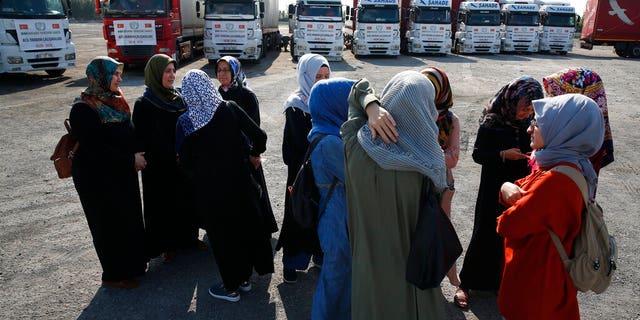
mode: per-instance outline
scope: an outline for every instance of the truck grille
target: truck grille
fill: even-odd
[[[153,45],[150,45],[146,46],[120,46],[120,48],[124,57],[131,57],[148,56],[152,56],[154,53],[154,47]]]

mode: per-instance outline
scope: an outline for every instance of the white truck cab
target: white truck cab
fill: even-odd
[[[539,43],[539,6],[533,3],[533,0],[500,0],[501,8],[501,52],[525,52],[532,53],[538,51]]]
[[[456,20],[455,36],[453,40],[453,45],[452,50],[457,53],[499,53],[501,44],[500,31],[500,7],[497,2],[485,1],[465,1],[460,4]]]
[[[450,0],[411,0],[410,7],[402,11],[403,17],[402,25],[406,25],[406,30],[401,41],[402,51],[409,53],[432,53],[445,54],[451,52],[451,4]]]

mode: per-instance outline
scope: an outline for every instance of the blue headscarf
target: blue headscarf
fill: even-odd
[[[330,69],[328,60],[324,57],[318,54],[304,54],[299,60],[297,67],[297,77],[299,88],[289,96],[283,106],[284,110],[292,106],[297,108],[309,114],[308,98],[309,99],[310,92],[315,82],[316,75],[322,66],[325,66]]]
[[[312,122],[312,128],[308,136],[308,140],[311,141],[319,134],[325,134],[340,137],[340,128],[348,117],[348,98],[351,88],[356,81],[343,78],[334,78],[319,81],[313,87],[310,94],[309,102],[309,106]]]
[[[230,67],[231,71],[232,82],[230,88],[248,87],[248,85],[245,74],[242,69],[240,61],[236,58],[232,56],[224,56],[217,60],[218,65],[222,60],[228,63]]]
[[[181,144],[187,136],[203,127],[211,121],[218,107],[223,101],[219,93],[216,89],[210,77],[204,71],[195,69],[188,71],[183,78],[182,83],[182,98],[187,106],[187,111],[179,117],[176,129],[176,150],[180,150]]]
[[[540,129],[544,144],[544,148],[534,151],[534,157],[539,167],[546,168],[561,162],[569,162],[578,166],[581,170],[587,181],[591,198],[595,198],[595,192],[597,184],[597,177],[589,158],[599,150],[602,144],[604,135],[604,121],[602,113],[596,103],[588,97],[578,94],[567,94],[560,96],[533,101],[536,122]]]

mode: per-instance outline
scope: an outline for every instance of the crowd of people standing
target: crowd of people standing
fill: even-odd
[[[272,248],[271,237],[279,229],[269,198],[261,157],[266,149],[267,133],[260,126],[259,99],[249,87],[239,59],[228,56],[218,59],[215,73],[219,86],[202,70],[188,70],[180,88],[175,87],[177,62],[168,56],[157,53],[145,66],[145,93],[135,101],[133,112],[119,87],[124,65],[108,57],[95,57],[86,68],[89,85],[74,102],[69,117],[79,147],[73,159],[73,181],[80,199],[102,269],[103,287],[136,288],[150,260],[158,257],[170,264],[183,249],[212,250],[221,281],[207,290],[213,298],[235,302],[252,289],[251,276],[274,273],[274,250],[282,250],[283,281],[292,284],[298,282],[298,272],[313,266],[321,269],[312,304],[311,319],[444,319],[444,308],[441,287],[421,289],[406,280],[405,275],[424,193],[438,199],[437,209],[450,218],[455,187],[453,175],[460,153],[460,122],[452,109],[454,96],[447,74],[437,67],[399,73],[390,80],[378,96],[368,79],[332,78],[330,63],[319,54],[300,56],[296,71],[298,87],[282,105],[285,122],[281,155],[287,167],[287,187],[292,186],[311,141],[319,140],[310,157],[322,208],[317,229],[302,228],[294,218],[288,190],[284,192],[284,215],[277,244]],[[500,314],[507,319],[579,319],[577,294],[546,230],[557,233],[568,251],[578,232],[583,203],[580,190],[561,174],[547,173],[557,165],[571,166],[585,175],[591,198],[595,198],[599,170],[613,161],[613,147],[604,86],[596,72],[583,68],[570,68],[545,77],[541,83],[530,77],[519,77],[502,86],[480,115],[472,159],[482,166],[471,238],[459,276],[454,264],[447,267],[448,282],[457,288],[452,302],[461,309],[470,307],[473,290],[497,292]],[[199,239],[199,228],[207,231],[208,244]],[[138,171],[143,179],[140,191]]]

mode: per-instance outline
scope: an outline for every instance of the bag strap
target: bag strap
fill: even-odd
[[[319,212],[318,219],[319,220],[323,214],[329,201],[330,200],[335,187],[338,181],[337,177],[334,177],[328,193],[327,196],[327,198]]]
[[[79,147],[79,142],[77,141],[75,141],[74,145],[68,156],[69,158],[73,158],[73,157],[75,153]],[[72,131],[70,123],[70,121],[68,118],[64,120],[64,125],[69,135],[70,134],[71,136]]]
[[[567,176],[577,185],[580,190],[583,197],[583,201],[585,206],[584,209],[585,211],[589,201],[588,190],[586,180],[580,171],[570,166],[564,165],[560,165],[549,170],[555,171],[563,174]],[[555,246],[561,257],[565,267],[569,267],[570,260],[558,236],[550,229],[547,229]]]
[[[303,159],[303,163],[304,163],[309,159],[312,152],[316,146],[326,135],[327,134],[319,134],[317,137],[312,140],[307,148],[305,155]]]

